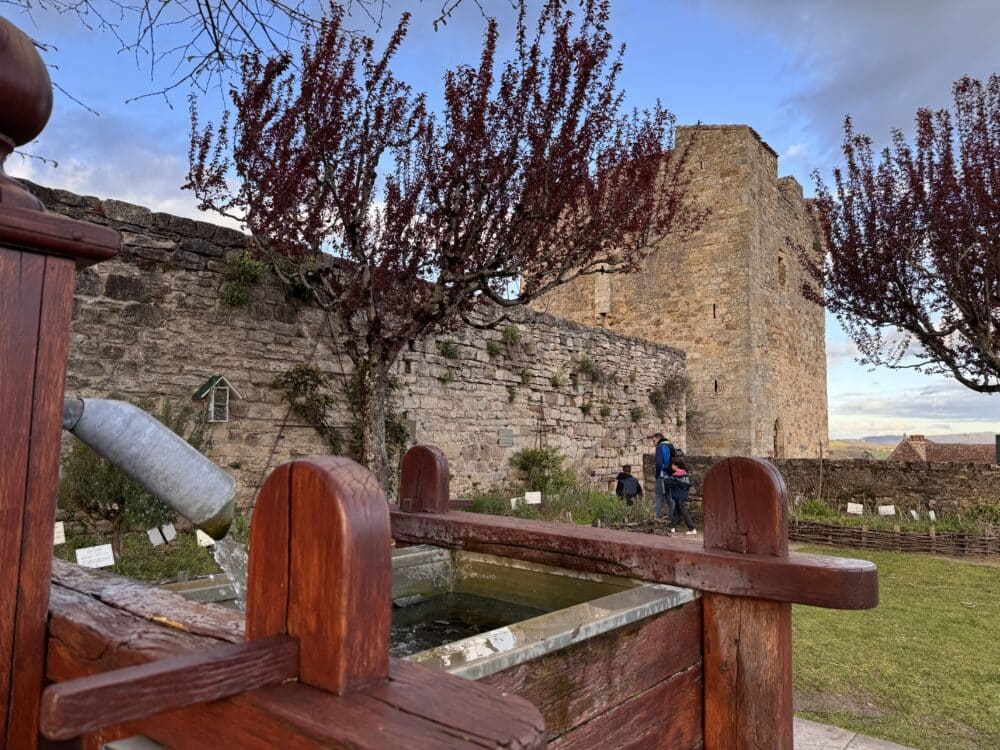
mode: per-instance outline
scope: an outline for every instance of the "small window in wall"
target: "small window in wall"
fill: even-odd
[[[718,379],[714,380],[714,392],[717,393],[719,388]]]
[[[716,303],[712,303],[712,316],[714,320],[717,316],[717,308]]]
[[[213,375],[193,394],[193,400],[206,402],[206,416],[209,422],[229,422],[229,417],[230,398],[234,395],[238,398],[242,398],[223,375]]]
[[[774,423],[773,434],[773,456],[776,458],[784,458],[784,438],[780,419],[776,419]]]
[[[780,286],[785,286],[787,279],[787,265],[786,260],[783,254],[779,254],[777,270],[778,280]]]

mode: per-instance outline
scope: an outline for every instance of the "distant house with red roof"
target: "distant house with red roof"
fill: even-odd
[[[997,450],[994,444],[939,443],[929,440],[923,435],[913,435],[904,438],[887,458],[888,461],[909,461],[991,464],[997,463]]]

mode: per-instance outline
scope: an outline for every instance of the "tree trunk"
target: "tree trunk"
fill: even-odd
[[[389,376],[389,369],[384,364],[369,365],[360,379],[360,394],[361,398],[360,411],[362,434],[362,461],[376,477],[383,488],[389,488],[390,469],[386,445],[386,431],[385,426]]]

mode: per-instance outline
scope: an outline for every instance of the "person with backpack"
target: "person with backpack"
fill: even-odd
[[[642,488],[639,482],[631,473],[631,465],[622,465],[622,471],[618,474],[615,493],[617,497],[624,500],[627,505],[632,506],[636,498],[641,498],[643,494]]]
[[[672,519],[673,509],[670,499],[670,494],[665,490],[664,479],[671,475],[671,462],[675,449],[671,441],[666,438],[662,432],[658,432],[648,437],[654,440],[655,471],[654,475],[655,487],[654,520],[660,522]],[[668,509],[666,520],[662,515],[665,501]]]
[[[671,518],[670,516],[671,533],[675,533],[680,515],[682,515],[688,528],[686,534],[693,535],[697,533],[695,526],[688,509],[688,499],[692,483],[691,476],[687,473],[685,461],[680,457],[675,456],[672,460],[671,467],[673,473],[664,479],[666,491],[670,493]]]

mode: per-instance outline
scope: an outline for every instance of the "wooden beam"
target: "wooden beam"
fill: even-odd
[[[67,739],[105,727],[145,718],[163,712],[229,697],[261,687],[296,679],[299,668],[299,642],[286,636],[274,636],[258,640],[221,646],[212,649],[58,683],[47,688],[43,693],[40,725],[43,735],[52,740]]]
[[[418,445],[410,448],[405,455],[402,466],[399,496],[401,509],[408,512],[442,513],[449,511],[450,471],[448,462],[444,454],[436,445]]]
[[[708,592],[703,598],[704,720],[705,750],[748,750],[765,746],[777,750],[792,750],[793,740],[791,604]],[[749,458],[730,458],[716,464],[705,477],[703,499],[706,548],[729,550],[746,556],[774,555],[778,560],[787,556],[787,493],[783,479],[771,463]]]
[[[878,604],[877,570],[869,561],[793,553],[785,557],[763,554],[742,554],[724,550],[706,549],[687,540],[565,524],[459,512],[437,513],[410,513],[390,509],[393,537],[404,542],[433,544],[593,572],[634,577],[645,580],[690,587],[712,592],[839,609],[869,609]]]

